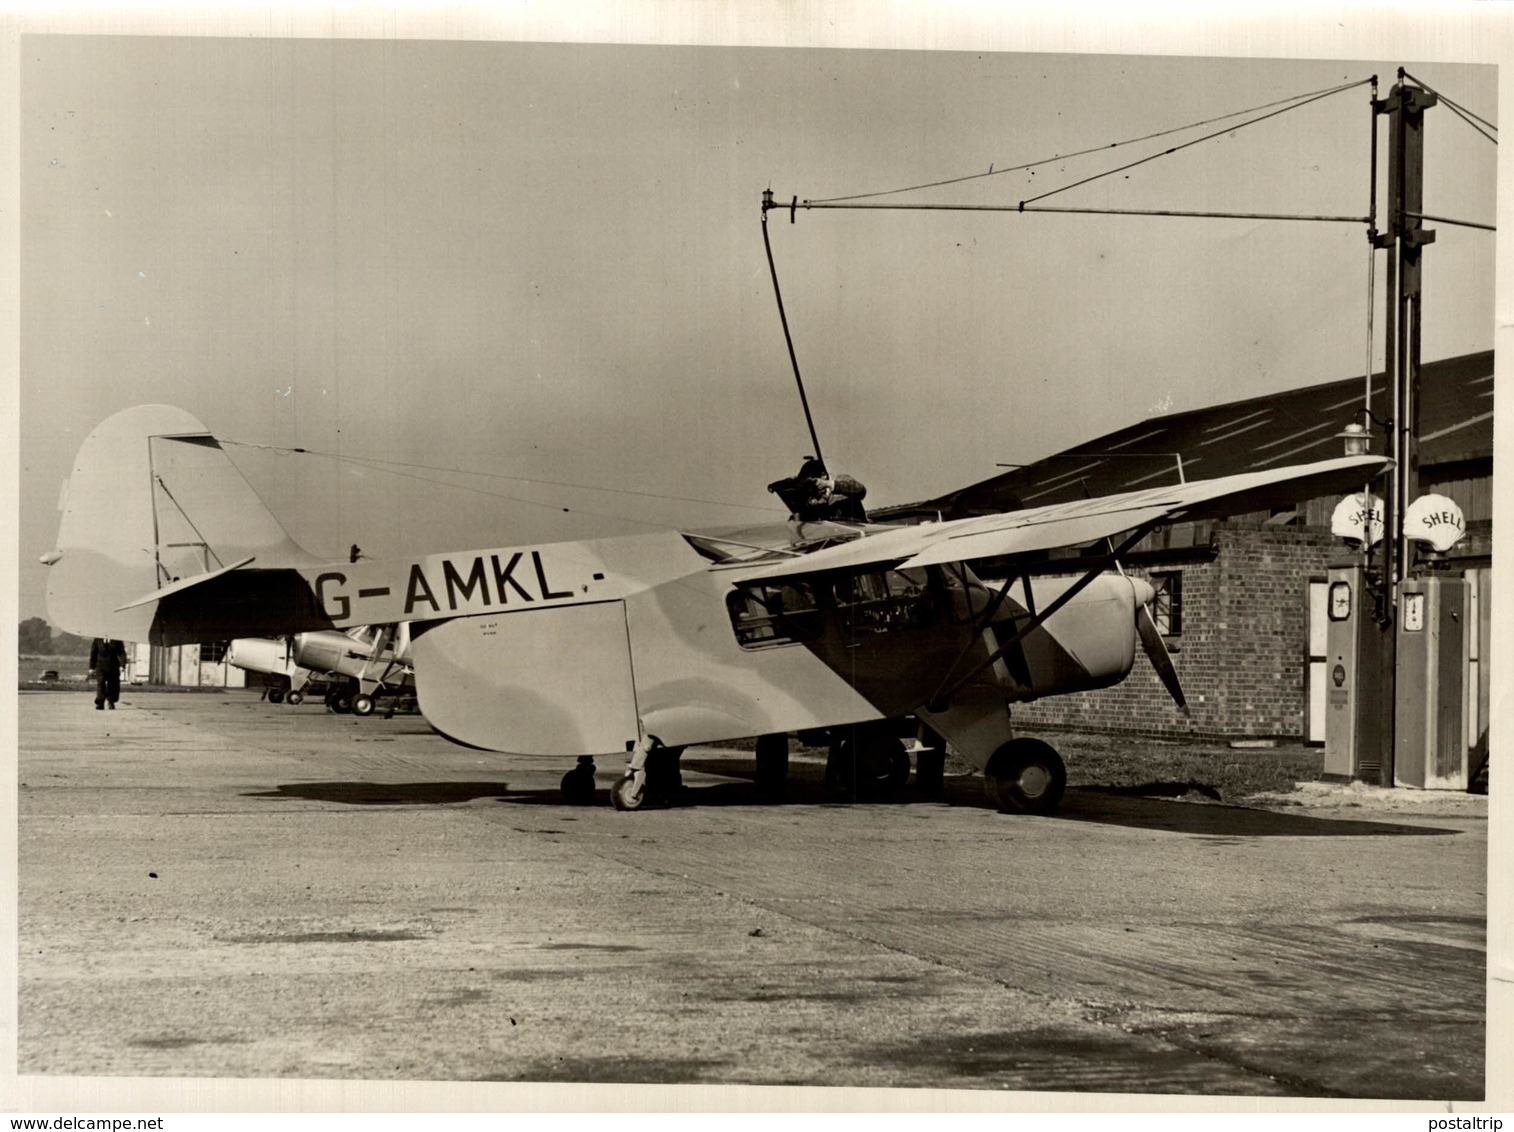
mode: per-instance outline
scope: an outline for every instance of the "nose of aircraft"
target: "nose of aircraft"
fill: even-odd
[[[1155,591],[1151,585],[1143,579],[1135,578],[1128,578],[1134,593],[1136,606],[1148,606],[1155,597]]]

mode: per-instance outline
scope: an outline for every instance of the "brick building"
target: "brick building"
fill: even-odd
[[[1178,711],[1149,665],[1140,657],[1129,679],[1111,689],[1050,698],[1014,707],[1017,725],[1224,739],[1275,738],[1324,742],[1324,581],[1328,565],[1348,557],[1345,545],[1328,530],[1337,497],[1307,501],[1295,508],[1213,522],[1174,524],[1153,532],[1123,562],[1128,573],[1148,578],[1159,591],[1155,612],[1189,702],[1189,715]],[[1153,418],[936,500],[873,512],[875,518],[956,517],[1133,490],[1179,476],[1207,478],[1343,455],[1339,432],[1359,415],[1365,384],[1359,377],[1166,417]],[[1490,601],[1493,353],[1485,352],[1423,365],[1420,428],[1420,489],[1455,499],[1467,519],[1467,535],[1442,568],[1467,576],[1478,591],[1480,641],[1488,638]],[[1042,572],[1077,572],[1102,546],[1049,557]],[[1374,380],[1373,412],[1386,417],[1386,382],[1381,374]],[[1481,665],[1481,721],[1487,718],[1487,672]],[[1378,432],[1372,450],[1385,451]],[[979,570],[992,577],[992,563]]]

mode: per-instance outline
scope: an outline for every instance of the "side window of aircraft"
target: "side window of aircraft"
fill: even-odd
[[[934,618],[934,608],[928,586],[928,573],[923,569],[871,571],[844,576],[833,583],[833,593],[844,630],[848,632],[881,632],[903,627],[929,624]]]
[[[727,596],[727,605],[738,644],[743,648],[754,649],[795,643],[818,638],[821,634],[821,618],[811,586],[805,582],[788,582],[740,587]]]
[[[1151,608],[1154,621],[1160,633],[1166,636],[1180,635],[1182,630],[1182,573],[1178,571],[1151,573],[1148,580],[1156,592]]]
[[[953,624],[968,624],[983,613],[992,603],[998,583],[992,589],[977,580],[965,581],[962,575],[948,565],[941,571],[950,619]]]

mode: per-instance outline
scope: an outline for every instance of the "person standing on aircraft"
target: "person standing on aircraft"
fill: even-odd
[[[790,509],[792,520],[800,522],[814,522],[832,519],[866,522],[867,518],[861,502],[867,492],[865,486],[850,476],[842,475],[832,478],[821,461],[814,458],[807,458],[796,476],[768,484],[768,490],[777,494]]]
[[[119,698],[121,667],[127,660],[124,642],[117,640],[97,638],[92,643],[90,659],[90,674],[96,678],[96,691],[95,706],[97,710],[104,710],[106,702],[113,711]]]

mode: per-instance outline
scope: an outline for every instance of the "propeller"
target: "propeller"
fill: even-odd
[[[1144,649],[1162,683],[1183,713],[1188,713],[1188,706],[1173,662],[1165,641],[1157,626],[1150,607],[1155,598],[1155,590],[1148,582],[1137,578],[1127,578],[1130,582],[1136,598],[1136,628]]]

